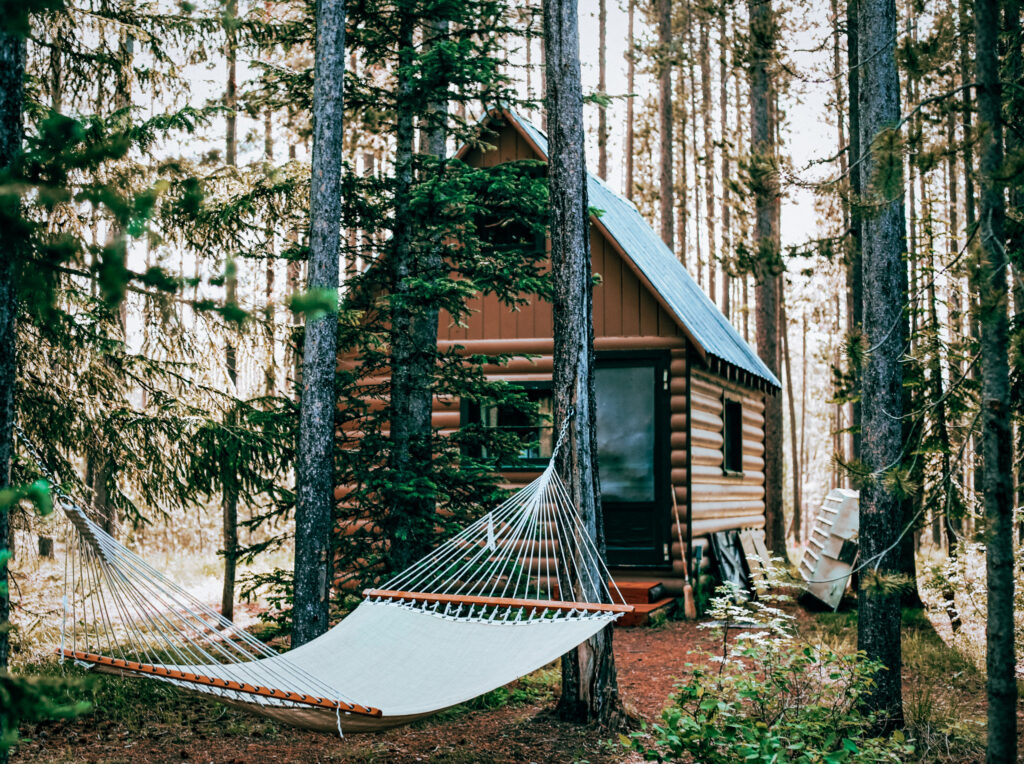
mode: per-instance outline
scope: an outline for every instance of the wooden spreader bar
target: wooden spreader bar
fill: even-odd
[[[60,651],[65,657],[130,672],[170,678],[181,681],[283,700],[315,707],[374,717],[379,717],[383,714],[380,709],[323,698],[301,693],[292,692],[185,672],[156,665],[111,658],[97,654],[65,649]]]
[[[393,600],[408,600],[427,603],[452,604],[475,606],[505,606],[515,608],[523,608],[530,611],[551,610],[573,610],[590,612],[631,613],[634,609],[632,605],[625,605],[549,600],[442,594],[391,590],[369,589],[363,591],[364,597],[374,597]]]

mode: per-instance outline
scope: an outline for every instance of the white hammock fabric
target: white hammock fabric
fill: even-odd
[[[320,730],[368,731],[402,724],[481,695],[548,664],[629,611],[592,542],[593,528],[586,528],[554,468],[554,458],[536,480],[379,589],[366,590],[364,601],[335,627],[311,642],[281,655],[193,597],[103,531],[78,504],[57,490],[57,500],[70,521],[60,655],[96,670],[147,677],[212,696],[293,725]]]

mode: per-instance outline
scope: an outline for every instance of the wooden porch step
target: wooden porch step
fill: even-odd
[[[614,584],[622,595],[626,603],[633,605],[645,605],[660,599],[664,596],[664,588],[661,582],[656,580],[649,581],[615,581]]]
[[[632,612],[623,614],[614,624],[619,627],[637,627],[647,625],[650,619],[651,614],[655,612],[672,606],[676,602],[674,598],[668,597],[656,601],[643,604],[633,604],[634,609]]]

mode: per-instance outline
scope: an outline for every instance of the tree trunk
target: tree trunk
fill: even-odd
[[[413,246],[408,212],[412,190],[412,133],[414,109],[412,80],[400,71],[398,78],[398,105],[396,141],[396,159],[395,226],[390,261],[393,299],[391,311],[391,429],[390,478],[395,489],[388,520],[391,569],[397,571],[406,568],[429,551],[429,539],[423,537],[437,506],[435,497],[420,490],[410,490],[432,464],[432,434],[431,419],[438,316],[437,304],[421,304],[412,292],[414,280],[433,281],[444,277],[439,249]],[[431,114],[427,121],[427,151],[441,161],[445,156],[447,100],[431,103]],[[413,21],[403,20],[400,26],[400,59],[404,58],[403,68],[410,66],[415,55]],[[447,22],[438,22],[424,32],[426,48],[447,35]]]
[[[858,5],[862,0],[847,0],[848,104],[849,147],[848,156],[849,178],[849,235],[847,247],[847,275],[849,295],[848,322],[847,332],[859,332],[863,325],[863,272],[861,246],[862,230],[860,206],[862,167],[860,127],[860,82]],[[861,453],[862,401],[854,400],[851,407],[851,460],[860,460]],[[859,379],[855,377],[852,383],[859,389]]]
[[[598,92],[603,95],[607,93],[606,65],[607,53],[606,47],[607,33],[607,0],[599,0],[599,40],[598,61],[599,69]],[[607,108],[602,104],[598,104],[598,134],[597,138],[598,150],[598,176],[603,180],[607,180],[608,170],[608,158],[607,143],[608,137]]]
[[[1014,632],[1014,584],[1012,470],[1008,368],[1008,298],[1006,273],[1004,181],[1000,178],[1003,168],[1002,88],[999,67],[999,3],[995,0],[975,0],[975,17],[979,122],[981,140],[980,173],[981,185],[979,243],[980,253],[978,295],[980,305],[982,446],[984,466],[985,535],[988,598],[986,636],[988,719],[986,759],[989,764],[1017,760],[1017,695]]]
[[[547,61],[547,46],[542,42],[540,49],[540,90],[542,95],[541,122],[541,127],[543,131],[547,132],[548,128],[548,112],[547,95],[548,91],[547,80],[547,74],[548,70]],[[545,0],[541,0],[542,9]]]
[[[628,0],[628,23],[626,56],[627,66],[627,91],[625,137],[625,194],[628,199],[633,200],[635,180],[634,169],[634,112],[636,60],[634,26],[636,0]]]
[[[689,241],[688,237],[690,208],[689,199],[689,183],[687,150],[686,141],[688,121],[690,117],[687,101],[687,81],[683,69],[679,65],[676,79],[675,106],[674,113],[678,123],[675,133],[678,139],[676,155],[679,202],[676,206],[678,245],[677,255],[680,262],[689,270]]]
[[[806,470],[807,460],[806,437],[807,397],[807,319],[806,308],[802,318],[801,351],[801,362],[802,366],[801,375],[802,380],[801,399],[800,429],[799,462],[802,468]],[[805,514],[801,505],[801,522],[799,528],[803,530],[803,519]],[[802,534],[798,532],[796,540],[799,545],[803,541]],[[799,475],[802,483],[803,472]]]
[[[292,647],[302,645],[328,629],[331,574],[332,509],[334,504],[333,461],[336,398],[334,388],[337,347],[337,311],[329,311],[307,321],[304,337],[299,439],[296,468],[295,555]],[[310,208],[310,240],[307,283],[309,290],[337,292],[339,285],[339,265],[341,202],[341,166],[343,143],[343,86],[345,67],[345,8],[343,0],[318,0],[316,12],[316,36],[314,70],[312,173]]]
[[[222,499],[222,532],[224,567],[221,610],[222,615],[229,620],[233,620],[234,591],[238,548],[237,520],[238,508],[238,492],[233,479],[229,479],[224,484]],[[227,78],[225,94],[226,121],[225,150],[226,164],[237,166],[237,123],[236,119],[237,95],[236,67],[237,63],[237,43],[234,25],[238,10],[236,0],[229,0],[225,8],[226,25],[225,53],[227,61]],[[228,323],[225,347],[225,363],[233,394],[237,397],[237,355],[233,326]],[[237,274],[234,259],[229,256],[226,269],[225,298],[228,306],[237,306]],[[229,415],[228,426],[234,426],[234,411]]]
[[[801,490],[801,468],[800,455],[798,447],[798,431],[791,359],[789,325],[785,302],[784,279],[780,279],[780,288],[779,303],[780,325],[785,373],[785,383],[789,409],[793,492],[793,519],[791,524],[794,540],[799,543],[801,536],[802,495]]]
[[[897,192],[896,198],[871,197],[873,215],[862,217],[863,325],[870,352],[862,376],[862,460],[873,477],[860,493],[860,558],[880,574],[859,576],[858,648],[888,668],[875,676],[877,686],[866,702],[880,714],[880,726],[886,730],[903,726],[901,679],[900,593],[880,578],[900,571],[898,541],[902,523],[902,503],[885,481],[886,472],[899,463],[902,453],[902,427],[903,399],[901,358],[904,344],[902,310],[906,275],[901,258],[905,248],[903,203]],[[893,0],[860,0],[858,16],[858,34],[860,145],[867,153],[860,166],[865,192],[879,165],[894,159],[880,155],[875,140],[883,131],[894,127],[900,118],[899,85],[895,56],[896,12]],[[902,188],[902,181],[891,186]]]
[[[551,206],[551,255],[553,286],[555,422],[570,420],[568,438],[557,464],[585,528],[590,533],[603,560],[605,551],[597,462],[591,267],[578,29],[576,0],[545,0],[545,44],[549,69],[547,97],[550,121],[549,179]],[[609,626],[562,658],[562,692],[558,708],[561,718],[581,722],[594,722],[607,727],[617,727],[623,716],[612,647],[613,628]],[[597,581],[602,574],[592,562],[590,574]],[[580,591],[580,596],[596,596],[596,592]]]
[[[673,222],[674,193],[673,186],[673,146],[672,123],[671,60],[670,54],[672,41],[671,26],[671,0],[658,0],[658,41],[659,133],[660,158],[659,173],[659,209],[661,238],[670,249],[675,249]]]
[[[0,488],[9,485],[13,452],[14,394],[17,367],[16,362],[16,334],[17,298],[15,263],[23,254],[13,249],[11,240],[5,239],[0,264]],[[23,87],[25,70],[25,44],[22,38],[4,28],[0,28],[0,170],[6,170],[21,152],[22,136]],[[0,592],[0,671],[6,671],[8,664],[9,633],[4,627],[9,617],[9,597]],[[0,511],[0,552],[7,551],[10,533],[9,516],[6,511]],[[0,565],[0,584],[7,585],[8,577],[6,565]],[[7,752],[1,752],[0,761],[6,761]],[[13,239],[15,247],[19,239]]]
[[[1018,253],[1013,269],[1012,291],[1014,312],[1012,325],[1014,334],[1019,335],[1024,328],[1024,274],[1019,253],[1024,253],[1024,226],[1021,221],[1024,210],[1024,187],[1018,182],[1010,185],[1008,191],[1009,216],[1014,221],[1007,231],[1010,251]],[[1005,7],[1006,39],[1016,42],[1007,47],[1005,80],[1019,84],[1024,81],[1024,47],[1021,43],[1021,0],[1007,0]],[[1014,442],[1016,449],[1014,499],[1015,506],[1024,506],[1024,459],[1020,458],[1024,430],[1022,420],[1021,400],[1017,396],[1015,418],[1017,423]],[[1015,124],[1012,129],[1004,130],[1005,152],[1008,156],[1019,156],[1024,140]],[[1017,114],[1019,123],[1019,109],[1022,102],[1021,96],[1018,92],[1007,97],[1008,107],[1007,114]],[[1024,542],[1024,519],[1019,519],[1017,527],[1018,541]]]
[[[702,7],[699,12],[700,23],[699,30],[700,39],[699,60],[702,81],[701,85],[704,164],[705,184],[705,221],[707,241],[707,255],[709,271],[707,292],[713,302],[718,303],[717,284],[717,264],[715,244],[714,146],[712,134],[712,102],[711,93],[712,77],[710,63],[710,21],[706,10]]]
[[[275,394],[277,386],[277,375],[275,354],[277,335],[275,329],[275,317],[274,298],[276,257],[274,231],[272,226],[268,226],[266,233],[267,239],[268,255],[265,266],[265,291],[267,335],[268,344],[265,374],[265,392],[269,397]],[[268,165],[272,167],[274,159],[273,114],[269,108],[264,111],[264,158]]]
[[[694,15],[692,3],[687,0],[685,7],[685,38],[686,50],[685,59],[688,82],[690,138],[693,178],[693,192],[692,196],[695,266],[698,285],[704,288],[706,283],[701,238],[701,195],[697,124],[698,111],[696,98],[697,88],[693,33]],[[686,138],[685,134],[680,136],[680,142],[685,144]],[[685,249],[687,243],[683,242],[680,246],[680,253]],[[684,149],[682,158],[685,165],[686,154]]]
[[[721,147],[720,161],[721,167],[721,221],[722,300],[721,304],[722,312],[728,320],[732,320],[731,289],[732,262],[731,219],[729,184],[731,171],[730,162],[730,149],[728,117],[728,83],[729,77],[727,31],[727,9],[724,5],[718,10],[719,16],[718,20],[720,43],[719,70],[720,78],[720,113]]]
[[[975,31],[970,12],[971,6],[970,0],[959,0],[958,10],[959,54],[960,77],[965,89],[962,95],[963,105],[961,110],[963,141],[965,225],[967,246],[976,239],[976,208],[974,142],[976,137],[972,125],[972,88],[966,86],[974,81],[975,75],[970,46],[971,35]],[[984,493],[983,476],[982,444],[979,432],[971,435],[972,457],[969,466],[975,496],[980,496]],[[977,295],[973,294],[969,285],[966,312],[968,333],[975,343],[981,342],[977,316],[978,312]],[[980,387],[978,365],[973,365],[970,372],[971,380]],[[971,516],[964,516],[964,526],[970,526]]]
[[[778,341],[779,319],[779,295],[781,263],[776,133],[772,112],[772,86],[768,68],[775,55],[777,26],[771,0],[748,0],[750,27],[749,77],[750,85],[750,146],[751,162],[754,167],[755,219],[754,241],[757,349],[763,361],[776,376],[780,374]],[[781,395],[768,395],[765,401],[765,479],[766,545],[773,554],[788,560],[782,498],[783,440],[783,413]]]

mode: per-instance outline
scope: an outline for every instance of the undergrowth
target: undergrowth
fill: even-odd
[[[704,626],[716,629],[722,649],[703,666],[689,665],[689,677],[678,683],[659,723],[622,738],[622,744],[651,761],[696,761],[713,764],[741,761],[768,762],[902,762],[914,752],[912,744],[899,730],[890,737],[876,737],[871,732],[877,721],[860,702],[874,687],[873,675],[881,668],[858,653],[843,653],[799,638],[795,615],[774,605],[788,598],[770,591],[781,586],[780,576],[773,572],[754,600],[729,583],[719,588],[707,611],[716,620]]]

